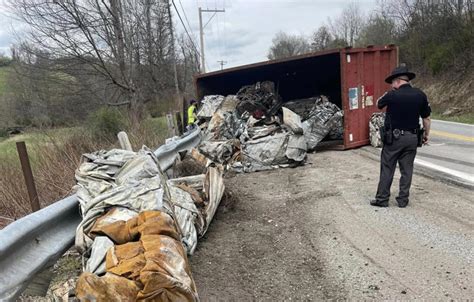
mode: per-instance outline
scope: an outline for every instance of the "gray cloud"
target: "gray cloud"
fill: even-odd
[[[274,35],[279,31],[308,36],[321,25],[327,21],[328,17],[335,18],[350,1],[340,0],[206,0],[174,0],[184,20],[184,15],[181,9],[182,5],[190,24],[190,34],[194,36],[195,45],[199,50],[199,30],[198,7],[207,8],[225,8],[226,12],[217,14],[205,28],[205,40],[206,60],[210,70],[216,70],[220,68],[217,60],[224,60],[228,62],[226,68],[266,60],[267,53]],[[21,24],[9,17],[3,0],[0,0],[0,49],[7,53],[11,44],[15,41],[11,28],[22,28]],[[358,3],[363,11],[367,12],[375,8],[375,0],[359,0]],[[185,31],[176,15],[174,19],[179,34]],[[206,23],[213,14],[205,13],[202,21]]]
[[[221,8],[225,6],[226,12],[217,14],[205,29],[205,40],[206,60],[210,70],[216,70],[220,68],[216,60],[225,60],[229,63],[225,67],[230,67],[267,60],[266,56],[274,35],[279,31],[308,36],[321,25],[327,22],[328,17],[335,18],[349,2],[341,0],[243,0],[189,1],[181,0],[192,28],[193,34],[198,38],[198,7]],[[375,8],[375,0],[356,1],[363,11],[367,12]],[[203,18],[205,24],[211,15],[206,13]],[[178,30],[182,30],[182,25],[178,22]]]

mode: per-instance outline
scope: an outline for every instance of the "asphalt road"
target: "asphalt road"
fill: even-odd
[[[430,164],[434,166],[456,174],[460,177],[474,181],[474,125],[449,122],[437,120],[432,120],[432,126],[430,136],[430,140],[428,144],[419,149],[417,155],[417,161]]]
[[[226,179],[226,188],[237,200],[223,200],[206,235],[200,240],[195,253],[190,259],[193,275],[202,301],[413,301],[471,301],[474,296],[474,196],[469,189],[444,183],[418,174],[414,176],[408,208],[399,209],[396,205],[400,173],[395,175],[389,208],[376,208],[369,205],[368,200],[374,197],[378,180],[379,158],[370,159],[361,148],[347,151],[325,151],[309,154],[307,165],[293,169],[284,169],[237,175]]]

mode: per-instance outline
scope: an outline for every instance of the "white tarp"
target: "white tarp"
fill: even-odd
[[[182,235],[188,252],[193,251],[197,242],[196,237],[196,231],[192,229],[187,221],[192,218],[197,210],[187,203],[188,201],[179,199],[188,197],[184,193],[180,195],[175,190],[171,190],[172,198],[170,203],[164,203],[165,189],[162,185],[162,178],[159,174],[158,164],[152,151],[142,149],[133,156],[130,151],[116,150],[113,153],[115,159],[112,168],[107,164],[111,162],[103,160],[110,154],[106,152],[98,152],[83,156],[84,163],[79,168],[76,175],[78,181],[77,194],[83,219],[77,229],[76,234],[76,246],[82,251],[87,250],[93,243],[93,238],[88,234],[92,228],[96,220],[112,208],[119,209],[117,213],[122,213],[126,210],[138,213],[149,210],[158,210],[173,214],[170,204],[179,207],[178,224],[186,228]],[[183,206],[185,206],[188,213],[184,213]],[[128,220],[130,215],[125,215]],[[118,218],[115,220],[123,220]]]

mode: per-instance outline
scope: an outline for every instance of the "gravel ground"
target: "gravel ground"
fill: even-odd
[[[473,274],[474,242],[474,199],[472,191],[443,183],[418,175],[414,176],[410,205],[404,209],[397,208],[395,198],[399,182],[393,181],[391,207],[382,209],[370,207],[367,202],[374,194],[378,179],[379,163],[364,156],[360,150],[347,151],[327,151],[309,155],[307,165],[293,169],[282,169],[250,174],[240,174],[228,179],[226,184],[237,198],[234,202],[224,201],[206,235],[199,243],[195,254],[190,258],[192,270],[202,301],[239,301],[252,300],[271,301],[347,299],[362,300],[406,300],[415,298],[429,300],[465,300],[474,298]]]

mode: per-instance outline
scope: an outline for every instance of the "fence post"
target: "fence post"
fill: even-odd
[[[121,149],[131,151],[133,151],[133,149],[129,140],[127,133],[123,131],[122,131],[117,134],[117,135]]]
[[[176,129],[172,113],[167,113],[166,116],[167,120],[167,124],[170,136],[171,137],[172,137],[176,136]]]
[[[33,212],[40,210],[40,205],[38,196],[33,176],[29,159],[25,142],[21,141],[16,143],[17,151],[18,152],[21,165],[29,197],[31,207]]]

